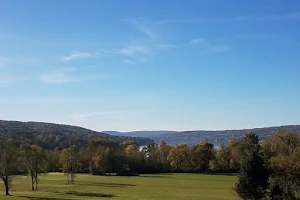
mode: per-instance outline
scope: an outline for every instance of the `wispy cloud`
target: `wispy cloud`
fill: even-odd
[[[192,39],[188,42],[192,45],[199,44],[207,44],[207,41],[201,38],[194,38],[196,39]]]
[[[263,33],[245,33],[243,34],[239,34],[238,33],[237,38],[246,39],[273,39],[279,36],[275,34]]]
[[[83,59],[87,58],[96,57],[100,55],[100,53],[98,52],[91,52],[93,53],[87,52],[74,52],[72,53],[67,56],[63,56],[62,59],[64,61],[70,61],[76,59]]]
[[[161,43],[160,43],[156,45],[158,49],[162,50],[169,49],[177,48],[178,46],[173,44]]]
[[[145,22],[147,20],[135,19],[124,19],[123,22],[129,23],[135,26],[136,29],[148,37],[155,40],[156,39],[158,38],[157,28],[155,28],[155,23]],[[153,25],[150,25],[151,24]]]
[[[71,119],[79,121],[86,120],[93,118],[104,117],[104,118],[120,122],[124,122],[130,119],[136,118],[142,114],[144,112],[134,111],[101,111],[97,112],[93,111],[91,112],[85,112],[73,114],[69,116]]]
[[[123,59],[122,62],[126,64],[137,64],[147,62],[149,55],[150,57],[154,49],[151,46],[147,47],[144,45],[143,45],[135,43],[131,45],[128,45],[119,49],[114,49],[110,52],[113,52],[113,54],[117,54],[126,57],[126,59]]]
[[[271,21],[290,20],[300,20],[300,12],[293,12],[295,13],[290,13],[279,15],[272,15],[258,16],[250,15],[246,16],[228,17],[222,17],[212,18],[208,17],[206,18],[186,18],[174,19],[170,19],[162,20],[158,22],[159,24],[176,23],[201,23],[226,22],[230,22],[249,21]]]
[[[63,68],[65,69],[61,69],[48,72],[44,73],[39,76],[39,80],[46,83],[53,83],[55,84],[75,82],[82,82],[84,81],[102,78],[105,76],[102,74],[83,74],[76,71],[76,68]]]
[[[11,59],[7,57],[0,57],[0,69],[4,70],[6,68],[11,64],[14,63],[14,60]]]
[[[74,97],[35,97],[33,98],[1,98],[0,101],[1,104],[9,104],[20,105],[24,105],[49,104],[61,104],[80,103],[88,103],[94,100],[90,98]]]
[[[49,72],[51,73],[44,74],[40,76],[40,80],[47,83],[66,83],[71,82],[78,81],[78,80],[71,77],[70,77],[63,72]]]
[[[13,77],[5,77],[1,76],[0,79],[0,86],[3,85],[5,85],[12,82],[15,82],[17,79]]]
[[[192,45],[199,47],[203,53],[209,52],[214,53],[218,53],[227,52],[232,50],[232,47],[230,45],[218,44],[213,44],[210,42],[202,38],[194,38],[189,41],[189,44]]]
[[[114,50],[114,51],[119,54],[127,56],[145,55],[149,55],[149,53],[150,49],[144,46],[140,45],[129,45],[123,48],[117,49]]]
[[[132,36],[136,39],[131,39],[130,44],[122,48],[114,50],[115,53],[125,56],[132,57],[129,59],[123,59],[122,62],[128,64],[136,64],[146,62],[150,56],[154,55],[156,52],[171,49],[177,48],[179,46],[169,43],[165,42],[163,39],[162,28],[160,24],[154,21],[144,18],[138,18],[134,19],[126,19],[122,20],[122,21],[134,26],[135,30],[136,29],[145,36],[141,40],[139,36]]]
[[[123,63],[128,64],[137,64],[137,62],[132,60],[122,60]]]

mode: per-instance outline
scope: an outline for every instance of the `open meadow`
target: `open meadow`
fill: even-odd
[[[239,199],[233,192],[232,187],[237,178],[236,176],[224,175],[211,175],[189,174],[152,174],[133,177],[101,176],[94,176],[86,174],[77,175],[75,179],[76,183],[72,185],[66,184],[66,176],[61,173],[48,173],[50,174],[40,176],[39,191],[31,191],[30,178],[26,176],[18,176],[14,177],[13,184],[11,191],[11,196],[5,197],[3,183],[0,184],[1,189],[0,196],[0,200],[23,200],[27,199],[38,200],[57,200],[80,199],[97,199],[128,200],[144,200],[157,199],[172,200],[176,199],[181,200],[202,200],[209,199],[213,200],[230,199]]]

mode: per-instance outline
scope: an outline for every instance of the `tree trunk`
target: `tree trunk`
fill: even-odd
[[[38,190],[38,174],[36,174],[35,178],[36,190]]]
[[[4,182],[5,188],[5,194],[7,195],[11,195],[9,193],[9,189],[8,176],[5,176],[5,178],[2,178]]]
[[[35,190],[34,185],[34,179],[33,175],[31,176],[32,182],[32,191],[34,191]]]

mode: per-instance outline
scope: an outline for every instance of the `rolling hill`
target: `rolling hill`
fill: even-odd
[[[93,138],[107,138],[115,140],[121,142],[125,140],[135,140],[140,145],[144,145],[154,140],[148,138],[142,137],[137,137],[115,136],[104,133],[91,130],[76,126],[67,125],[50,123],[38,122],[30,122],[10,121],[0,120],[0,136],[8,136],[13,138],[18,143],[25,142],[37,144],[41,146],[46,149],[53,149],[57,147],[64,148],[72,144],[76,144],[80,147],[87,147],[89,140]]]
[[[252,132],[258,135],[261,140],[273,134],[280,129],[283,129],[289,131],[300,133],[300,125],[287,125],[289,126],[284,126],[270,127],[249,129],[233,130],[208,131],[203,130],[189,131],[178,132],[174,131],[145,131],[123,132],[115,132],[112,134],[116,135],[137,136],[141,136],[148,137],[152,139],[157,143],[164,141],[171,145],[175,145],[183,143],[190,145],[194,145],[202,141],[204,141],[212,143],[216,146],[218,146],[222,143],[226,144],[232,139],[237,139],[241,137],[247,133]]]

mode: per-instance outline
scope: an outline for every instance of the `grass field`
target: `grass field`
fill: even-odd
[[[161,199],[166,200],[172,200],[176,199],[181,200],[202,200],[210,199],[214,200],[225,199],[238,199],[232,191],[232,186],[236,180],[236,176],[216,175],[182,174],[143,175],[136,177],[94,176],[85,174],[77,175],[75,181],[77,182],[73,185],[67,185],[65,175],[60,173],[51,173],[40,177],[39,191],[30,191],[30,179],[26,176],[15,176],[13,182],[13,186],[10,197],[5,197],[3,183],[0,183],[0,200],[19,200],[24,199],[43,200],[41,199],[50,200],[85,199],[137,200],[157,200]]]

